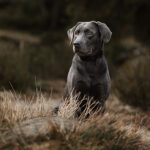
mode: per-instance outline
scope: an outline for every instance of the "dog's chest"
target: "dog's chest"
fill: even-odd
[[[92,62],[94,63],[89,63],[87,62],[81,65],[79,65],[78,64],[77,69],[78,74],[82,77],[79,79],[82,79],[86,81],[87,83],[87,81],[90,82],[94,82],[98,76],[99,74],[99,68],[96,63]]]

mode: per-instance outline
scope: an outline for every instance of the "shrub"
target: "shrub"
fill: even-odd
[[[132,60],[127,61],[124,65],[123,63],[122,67],[121,67],[116,75],[117,78],[115,78],[114,85],[121,100],[126,103],[139,107],[144,110],[148,110],[149,107],[150,109],[150,68],[149,70],[150,62],[150,56],[142,56],[144,57],[137,58],[131,61]]]

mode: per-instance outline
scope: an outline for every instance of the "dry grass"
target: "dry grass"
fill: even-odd
[[[0,95],[0,99],[1,103],[0,108],[0,149],[24,149],[31,150],[35,149],[40,150],[60,150],[58,149],[65,150],[117,150],[150,150],[150,125],[149,127],[150,122],[149,115],[144,113],[137,109],[133,109],[133,108],[123,104],[114,96],[110,96],[110,97],[107,103],[107,112],[103,115],[97,115],[93,114],[89,119],[85,119],[84,115],[78,119],[74,117],[74,113],[78,106],[76,104],[74,99],[72,99],[71,103],[63,103],[61,108],[57,116],[54,116],[51,112],[53,108],[57,105],[59,101],[46,97],[41,94],[39,94],[35,97],[26,98],[11,92],[2,92]],[[86,113],[90,113],[90,109],[87,109]]]

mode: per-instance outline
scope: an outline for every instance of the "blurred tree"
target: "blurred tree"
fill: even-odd
[[[113,31],[113,38],[119,38],[123,36],[126,36],[130,34],[137,34],[140,38],[138,39],[145,41],[149,39],[150,23],[149,15],[150,13],[150,1],[144,0],[143,1],[139,0],[132,0],[128,1],[114,0],[109,1],[107,0],[93,0],[92,2],[89,0],[81,0],[83,1],[75,0],[70,1],[68,0],[61,1],[63,0],[33,0],[34,1],[26,0],[12,0],[14,1],[6,0],[0,0],[0,19],[4,20],[0,22],[0,27],[11,28],[15,28],[23,30],[28,30],[39,33],[43,31],[56,29],[63,30],[68,26],[74,24],[78,21],[93,20],[100,20],[107,23]],[[138,30],[142,27],[142,31]]]
[[[50,0],[0,0],[0,29],[20,30],[24,32],[28,32],[39,36],[41,43],[36,45],[31,45],[25,49],[30,50],[25,53],[27,54],[29,59],[29,64],[25,64],[27,69],[26,70],[35,75],[42,77],[56,76],[63,77],[65,76],[68,69],[71,58],[71,53],[66,46],[66,39],[67,37],[66,30],[70,27],[76,24],[76,22],[81,21],[98,20],[106,23],[110,28],[113,33],[111,42],[105,49],[109,64],[111,64],[111,69],[115,71],[118,66],[124,63],[128,59],[128,55],[132,55],[127,46],[127,48],[121,43],[121,39],[129,38],[130,36],[149,46],[150,32],[150,1],[146,0],[106,0]],[[2,47],[7,45],[1,43],[0,48],[0,58],[3,51],[4,51]],[[18,67],[21,72],[21,69],[24,65],[24,63],[20,63],[23,65]],[[5,64],[5,61],[0,62]],[[9,55],[11,56],[11,50]],[[59,57],[59,62],[57,61]],[[64,69],[62,72],[62,67]],[[16,56],[18,55],[16,52]]]

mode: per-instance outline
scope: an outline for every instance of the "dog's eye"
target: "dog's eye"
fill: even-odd
[[[86,35],[90,37],[94,36],[93,35],[93,33],[89,30],[85,30]]]
[[[76,30],[75,33],[77,36],[80,32],[80,30]]]

